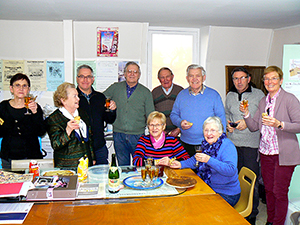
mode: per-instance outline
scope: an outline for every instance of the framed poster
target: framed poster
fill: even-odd
[[[118,27],[109,28],[99,27],[97,29],[97,56],[100,57],[117,57],[118,55],[118,40],[119,36],[118,31]]]

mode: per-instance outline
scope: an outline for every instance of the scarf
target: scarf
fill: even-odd
[[[88,140],[88,132],[87,127],[85,123],[82,119],[80,119],[79,126],[80,127],[79,129],[75,129],[75,135],[78,140],[82,142],[87,142]],[[62,114],[67,118],[71,120],[72,120],[77,116],[79,115],[78,110],[76,109],[73,115],[63,107],[60,107],[59,109]]]
[[[157,149],[162,147],[165,141],[165,132],[162,132],[162,133],[158,140],[154,140],[156,139],[150,134],[150,139],[154,148]]]
[[[226,138],[226,134],[224,132],[218,139],[215,143],[211,144],[211,145],[205,140],[202,141],[202,152],[208,155],[213,158],[216,158],[218,154],[218,152],[222,144],[224,139]],[[212,171],[211,170],[210,166],[207,165],[207,163],[199,163],[200,165],[198,170],[198,174],[203,180],[203,181],[209,185],[210,185],[211,181],[210,180]]]

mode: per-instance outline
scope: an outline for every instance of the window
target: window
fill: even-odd
[[[148,79],[149,87],[152,89],[160,84],[157,78],[157,74],[158,70],[162,67],[169,67],[173,71],[174,77],[173,82],[180,85],[184,87],[184,88],[188,86],[186,79],[186,70],[187,66],[193,63],[199,63],[199,56],[200,52],[199,47],[199,29],[189,29],[167,28],[149,27],[148,60],[148,72],[149,76]]]

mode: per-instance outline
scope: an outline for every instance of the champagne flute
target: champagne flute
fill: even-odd
[[[145,182],[147,174],[147,169],[145,167],[141,167],[141,176],[143,181],[142,184],[144,187],[145,183]]]
[[[150,185],[153,185],[153,179],[155,175],[155,170],[152,166],[149,171],[150,183]]]
[[[24,97],[25,105],[25,106],[27,110],[24,115],[31,115],[31,112],[30,114],[28,105],[31,99],[33,99],[33,95],[32,94],[28,94]]]
[[[198,153],[202,153],[202,146],[200,145],[196,145],[195,148],[195,152]],[[199,161],[197,161],[195,165],[195,167],[199,167]]]
[[[105,104],[106,110],[104,111],[109,112],[110,110],[109,111],[110,103],[111,99],[109,98],[108,97],[105,101]]]

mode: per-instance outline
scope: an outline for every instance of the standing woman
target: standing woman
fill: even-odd
[[[280,87],[283,81],[283,73],[281,69],[276,66],[270,66],[264,70],[263,82],[269,94],[261,100],[259,104],[258,109],[252,119],[247,106],[246,110],[240,104],[240,109],[244,114],[245,121],[250,131],[260,130],[261,136],[259,149],[261,161],[261,171],[266,191],[267,211],[268,217],[266,225],[283,225],[285,221],[288,205],[288,193],[290,182],[295,166],[300,164],[300,155],[299,144],[295,133],[300,133],[300,104],[298,99],[292,94],[287,92]]]
[[[42,159],[42,155],[38,138],[39,136],[43,136],[46,132],[43,120],[43,112],[40,106],[36,102],[31,100],[28,105],[30,115],[25,115],[26,110],[24,98],[30,91],[30,81],[26,74],[18,73],[11,78],[10,83],[10,91],[13,95],[13,99],[5,100],[0,103],[0,135],[3,139],[1,145],[0,157],[2,160],[2,167],[7,169],[11,168],[11,160],[20,159]]]
[[[79,99],[77,91],[74,84],[64,82],[63,84],[59,85],[53,96],[55,106],[58,107],[47,119],[47,131],[51,141],[51,145],[54,150],[54,161],[55,167],[64,167],[73,168],[78,167],[79,159],[85,155],[87,155],[89,159],[89,165],[93,165],[93,155],[91,139],[91,130],[88,116],[83,110],[79,109]]]

